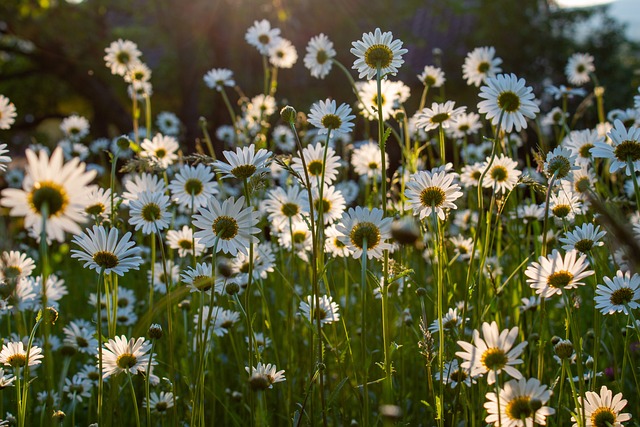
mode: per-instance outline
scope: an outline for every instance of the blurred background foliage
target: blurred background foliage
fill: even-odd
[[[476,88],[470,88],[463,82],[461,68],[465,54],[476,46],[493,46],[503,61],[502,70],[525,78],[541,96],[544,84],[567,84],[563,71],[568,57],[575,52],[588,52],[594,56],[598,77],[607,90],[605,98],[609,109],[629,105],[639,83],[640,49],[638,44],[625,39],[623,27],[607,15],[606,7],[566,10],[544,0],[405,0],[399,3],[388,0],[272,0],[89,0],[73,3],[62,0],[11,0],[0,2],[0,92],[12,100],[19,112],[16,123],[3,142],[23,147],[32,142],[55,144],[58,121],[74,112],[90,119],[92,137],[112,137],[131,131],[130,102],[126,94],[126,86],[120,77],[112,76],[103,61],[104,49],[116,38],[131,39],[143,53],[143,59],[153,71],[153,112],[171,111],[177,114],[185,126],[184,144],[189,148],[199,135],[198,118],[206,116],[212,129],[229,120],[221,98],[203,84],[202,77],[211,68],[228,68],[234,71],[238,85],[236,99],[243,94],[250,97],[260,92],[262,81],[261,55],[244,41],[244,34],[254,20],[267,18],[296,46],[299,58],[293,69],[281,70],[277,98],[305,112],[313,101],[331,96],[341,103],[356,101],[345,78],[335,68],[325,80],[313,79],[302,64],[306,44],[311,37],[323,31],[334,43],[338,59],[350,69],[353,59],[350,53],[351,42],[377,27],[390,31],[410,49],[398,77],[412,88],[413,97],[409,101],[408,112],[417,108],[421,84],[416,77],[427,64],[443,66],[447,79],[445,97],[474,110],[478,100]],[[600,23],[579,40],[575,37],[576,29],[593,14],[602,14]]]

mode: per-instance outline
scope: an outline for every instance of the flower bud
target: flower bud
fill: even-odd
[[[280,112],[282,120],[288,123],[295,123],[297,114],[296,110],[291,106],[287,105]]]
[[[163,334],[163,330],[161,325],[156,323],[154,323],[149,327],[148,334],[151,339],[158,339],[162,338]]]

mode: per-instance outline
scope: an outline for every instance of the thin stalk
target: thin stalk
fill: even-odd
[[[367,281],[367,240],[364,236],[362,245],[361,268],[361,280],[362,298],[361,321],[361,345],[362,359],[364,363],[363,388],[363,403],[364,407],[363,420],[363,426],[369,426],[369,406],[368,383],[368,367],[369,365],[367,352],[366,331],[366,320],[367,294],[368,290],[366,285]]]
[[[97,291],[97,312],[98,358],[99,383],[98,392],[97,411],[98,425],[103,425],[102,413],[103,395],[104,391],[103,368],[102,345],[102,307],[101,303],[102,291],[102,287],[104,276],[105,267],[101,267],[98,280]]]
[[[137,427],[140,427],[140,420],[137,401],[134,388],[133,385],[130,372],[127,370],[126,372],[128,380],[133,401],[133,402],[136,424]],[[147,406],[150,406],[149,402],[147,402]]]

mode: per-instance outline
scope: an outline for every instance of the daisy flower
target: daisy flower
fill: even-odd
[[[575,409],[575,413],[581,415],[584,407],[586,422],[586,427],[599,427],[601,426],[622,427],[622,423],[631,420],[631,414],[621,412],[627,404],[627,400],[623,398],[623,394],[619,393],[614,396],[612,392],[606,386],[602,386],[599,393],[587,391],[584,397],[580,396],[578,398],[579,407]],[[572,415],[573,427],[578,427],[583,424],[578,422]]]
[[[383,251],[391,249],[392,245],[386,241],[392,236],[390,235],[392,218],[383,218],[383,210],[376,208],[366,209],[359,206],[351,209],[344,213],[340,222],[337,226],[337,231],[342,234],[339,237],[340,241],[350,250],[352,256],[357,259],[361,257],[365,247],[368,259],[374,258],[379,259],[383,256]]]
[[[447,313],[445,313],[442,319],[443,332],[446,334],[454,333],[457,328],[461,325],[463,320],[459,313],[457,308],[449,308]],[[439,320],[435,319],[430,325],[428,329],[432,334],[438,333],[440,329]]]
[[[605,138],[598,135],[597,130],[585,130],[571,131],[562,144],[562,145],[569,149],[576,157],[576,161],[579,165],[584,166],[589,165],[591,161],[591,154],[590,150],[595,146],[596,142],[601,143],[605,143]]]
[[[0,129],[5,130],[9,129],[15,120],[16,115],[16,109],[13,103],[10,102],[9,98],[5,97],[6,96],[0,94]]]
[[[309,227],[305,221],[292,221],[290,228],[286,228],[278,234],[278,242],[280,246],[288,251],[295,250],[296,255],[302,259],[308,262],[308,253],[312,248],[312,236]]]
[[[322,199],[320,199],[319,188],[313,188],[312,193],[315,219],[317,219],[321,207],[324,224],[330,224],[341,218],[345,208],[345,200],[340,191],[333,186],[324,186],[322,195]],[[307,199],[307,205],[305,210],[308,212],[310,211]]]
[[[259,382],[261,386],[260,388],[273,388],[273,384],[280,382],[284,382],[286,379],[284,374],[285,370],[278,371],[275,365],[269,364],[263,364],[259,362],[256,367],[245,367],[246,372],[250,374],[250,378],[249,381],[252,385]]]
[[[268,163],[273,153],[264,149],[260,149],[255,153],[255,143],[247,147],[238,147],[235,153],[232,151],[224,151],[223,154],[228,163],[226,163],[220,160],[216,160],[212,165],[217,171],[223,174],[223,178],[234,177],[241,180],[247,179],[254,175],[258,175],[269,171]]]
[[[333,301],[331,296],[327,296],[325,295],[319,298],[319,313],[316,312],[316,297],[310,294],[306,299],[300,302],[299,306],[300,314],[311,323],[315,322],[318,315],[320,318],[321,325],[330,324],[339,321],[340,317],[338,304]]]
[[[311,76],[316,78],[323,79],[331,70],[333,62],[332,61],[336,55],[336,51],[333,47],[333,43],[329,40],[327,36],[322,33],[311,38],[306,48],[306,54],[304,58],[304,64],[306,68],[310,70]]]
[[[88,120],[84,117],[76,115],[72,115],[63,119],[60,125],[61,130],[67,138],[76,141],[81,139],[88,135],[89,131],[89,124]]]
[[[190,290],[190,292],[203,292],[210,295],[212,288],[217,294],[222,294],[224,290],[223,282],[214,281],[213,268],[210,263],[197,263],[195,267],[188,267],[180,276],[182,280]]]
[[[128,83],[141,82],[148,82],[151,78],[151,70],[144,62],[139,61],[132,64],[124,76],[124,81]]]
[[[509,380],[499,391],[498,395],[494,392],[487,392],[484,406],[488,414],[484,421],[502,427],[527,427],[532,425],[546,425],[546,417],[555,414],[555,410],[548,406],[544,406],[550,399],[552,392],[546,385],[541,384],[539,380],[535,378],[526,379],[521,377],[519,380]],[[537,401],[536,409],[533,405],[533,401]]]
[[[457,359],[454,359],[449,362],[445,362],[443,371],[444,373],[444,379],[441,372],[436,372],[433,377],[438,381],[444,380],[445,384],[449,384],[452,389],[456,388],[460,383],[470,387],[472,383],[477,382],[469,374],[469,370],[461,368]]]
[[[148,173],[144,173],[140,175],[135,175],[130,179],[125,179],[124,184],[125,190],[122,195],[124,205],[128,206],[130,201],[137,200],[140,194],[145,191],[156,193],[165,193],[166,189],[164,180],[156,175]]]
[[[422,73],[417,76],[417,77],[425,86],[437,88],[442,86],[446,80],[445,75],[441,68],[436,67],[427,65],[424,68]]]
[[[39,365],[42,361],[43,357],[41,348],[37,346],[33,345],[30,349],[28,353],[22,341],[16,342],[8,342],[4,344],[0,353],[0,362],[6,366],[10,366],[14,368],[20,368],[27,365],[27,358],[28,360],[28,366],[32,366]]]
[[[630,271],[624,272],[618,270],[615,276],[611,279],[607,277],[603,277],[604,285],[600,284],[597,286],[594,299],[596,304],[595,308],[600,310],[603,315],[616,313],[622,311],[625,315],[629,315],[628,310],[640,308],[640,276],[636,274],[631,275]]]
[[[180,120],[173,112],[164,111],[159,113],[156,117],[156,124],[162,134],[173,136],[178,136],[180,132],[181,124]]]
[[[456,116],[455,122],[452,122],[450,128],[449,126],[449,131],[454,138],[463,138],[466,134],[467,136],[476,134],[482,127],[480,120],[480,116],[473,112],[466,113],[462,112]]]
[[[227,253],[234,256],[239,252],[247,254],[250,243],[257,243],[258,239],[254,235],[260,231],[256,226],[259,220],[259,214],[250,207],[243,209],[245,199],[242,195],[237,201],[232,197],[225,200],[222,204],[215,198],[208,199],[207,206],[198,209],[198,213],[193,216],[193,225],[199,229],[194,235],[208,248],[216,246],[214,251]]]
[[[480,178],[484,169],[484,163],[480,163],[476,163],[464,165],[461,171],[460,180],[461,184],[466,188],[473,188],[478,186]]]
[[[124,76],[129,68],[134,64],[138,62],[141,54],[137,46],[133,41],[119,39],[111,43],[105,50],[106,55],[104,57],[107,67],[111,69],[112,74],[117,75]]]
[[[65,384],[63,388],[63,392],[73,401],[82,402],[84,398],[90,398],[92,393],[93,384],[90,380],[79,374],[75,374],[71,379],[65,377]]]
[[[165,169],[174,163],[178,158],[177,152],[179,148],[178,140],[171,136],[165,136],[157,133],[152,140],[144,139],[140,146],[142,150],[139,155],[144,158],[148,158],[152,163],[157,165],[163,169]]]
[[[606,235],[606,231],[600,231],[600,226],[595,226],[591,223],[587,223],[577,227],[572,231],[566,233],[564,237],[560,238],[559,241],[564,244],[562,247],[565,251],[576,250],[582,253],[588,253],[595,247],[602,246],[605,244],[600,240]]]
[[[254,280],[266,279],[269,273],[274,272],[275,258],[270,242],[265,242],[258,245],[253,254],[253,268],[252,275]],[[248,255],[238,252],[237,256],[231,260],[231,267],[234,274],[233,280],[239,283],[244,288],[248,283],[249,261],[250,259]]]
[[[123,335],[109,340],[100,351],[102,354],[102,363],[103,361],[102,374],[104,378],[124,372],[128,372],[134,375],[139,373],[144,374],[148,367],[150,356],[152,360],[151,364],[155,366],[156,362],[153,357],[147,354],[151,348],[151,343],[143,338],[128,339]]]
[[[179,280],[180,274],[180,270],[179,266],[175,265],[174,260],[168,259],[165,265],[164,267],[162,262],[156,262],[153,271],[153,276],[151,270],[148,270],[148,281],[153,286],[155,291],[165,295],[168,288],[172,288]],[[167,272],[165,275],[165,267]]]
[[[485,321],[482,325],[482,339],[478,330],[474,330],[472,336],[473,344],[458,340],[458,345],[464,350],[455,354],[465,361],[460,366],[465,369],[469,369],[472,377],[483,374],[488,372],[487,383],[490,385],[495,383],[497,375],[504,371],[513,378],[520,379],[523,375],[512,366],[522,363],[522,359],[517,359],[522,353],[527,344],[526,340],[518,345],[513,346],[518,335],[519,327],[499,331],[497,323],[495,321],[490,324]]]
[[[268,191],[262,205],[262,210],[267,213],[269,219],[274,227],[279,230],[288,227],[289,221],[301,221],[305,204],[308,205],[308,196],[306,191],[296,185],[291,185],[285,189],[281,187],[277,187]]]
[[[307,146],[301,151],[304,158],[311,183],[312,186],[318,186],[322,176],[324,153],[325,148],[323,143],[319,143]],[[324,162],[324,183],[330,186],[337,177],[340,157],[336,156],[332,147],[327,147],[326,162]],[[305,174],[301,157],[293,157],[291,165],[292,169],[300,175],[304,179]]]
[[[586,270],[589,266],[586,262],[586,256],[584,254],[577,258],[578,252],[574,250],[566,252],[564,258],[561,253],[554,249],[552,253],[546,257],[540,256],[537,262],[530,264],[524,274],[529,278],[526,281],[536,292],[542,298],[547,298],[557,294],[560,295],[562,291],[572,289],[584,284],[583,279],[594,274],[593,270]]]
[[[458,184],[453,182],[457,174],[443,171],[434,173],[426,171],[420,171],[412,175],[410,181],[406,183],[405,195],[414,211],[414,215],[418,215],[421,220],[435,213],[436,213],[439,219],[444,220],[446,216],[445,209],[455,209],[458,207],[453,203],[463,195]]]
[[[572,179],[572,174],[574,170],[580,169],[580,166],[576,163],[577,157],[569,148],[558,146],[552,152],[547,153],[546,160],[543,166],[545,173],[550,179],[554,176],[557,180],[564,179]]]
[[[587,83],[590,79],[589,73],[595,72],[594,59],[590,54],[578,53],[574,53],[569,59],[565,69],[565,74],[570,84],[578,86]]]
[[[193,231],[190,226],[185,225],[179,230],[171,230],[167,231],[166,238],[169,247],[178,251],[178,256],[183,258],[189,255],[197,257],[201,255],[205,247],[200,241],[200,238],[193,238]],[[194,252],[194,244],[195,246],[195,255]]]
[[[324,247],[326,253],[331,255],[334,257],[347,257],[350,255],[347,247],[340,239],[341,234],[337,229],[337,225],[334,224],[325,229],[325,240]]]
[[[5,148],[7,148],[7,144],[0,144],[0,172],[3,172],[7,170],[7,164],[11,163],[12,159],[8,156],[4,156],[10,151]]]
[[[467,81],[468,86],[472,84],[478,87],[483,83],[487,83],[488,78],[493,78],[503,70],[498,66],[503,62],[501,58],[495,56],[495,47],[478,47],[467,54],[462,68],[463,72],[463,76]]]
[[[275,68],[292,68],[298,58],[297,52],[295,48],[288,39],[279,38],[268,48],[269,61]]]
[[[449,239],[449,241],[453,247],[455,255],[459,258],[457,259],[461,261],[469,260],[471,256],[471,252],[473,251],[473,238],[466,238],[460,235],[458,236],[454,236]]]
[[[319,129],[318,134],[323,135],[331,132],[331,136],[350,133],[354,125],[353,120],[355,116],[351,114],[351,107],[344,103],[336,108],[336,100],[325,99],[327,101],[319,101],[311,106],[310,113],[307,118],[310,123]]]
[[[497,195],[501,193],[505,194],[512,190],[515,187],[522,172],[517,169],[517,162],[508,157],[503,154],[495,158],[491,166],[488,170],[483,180],[483,187],[488,188],[493,188]],[[490,161],[489,157],[482,166],[482,170],[486,169]]]
[[[485,86],[481,86],[481,91],[479,97],[485,99],[477,104],[479,113],[485,113],[487,118],[493,125],[497,125],[502,117],[501,128],[506,132],[511,132],[514,127],[517,132],[527,127],[526,117],[533,120],[540,109],[535,102],[532,88],[525,85],[525,79],[520,79],[514,74],[500,74],[495,77],[488,78]]]
[[[168,187],[171,192],[174,201],[179,205],[189,209],[197,207],[205,206],[208,199],[219,193],[214,178],[214,174],[210,167],[203,164],[198,164],[197,166],[183,165],[173,178]]]
[[[141,81],[133,81],[127,88],[127,93],[132,100],[134,98],[139,101],[143,101],[147,97],[151,97],[153,93],[153,88],[151,82]]]
[[[541,121],[541,125],[544,127],[553,126],[562,126],[566,121],[569,116],[569,112],[565,112],[559,107],[554,107],[551,111],[544,116]]]
[[[415,124],[417,127],[422,128],[426,131],[436,129],[441,126],[443,129],[449,127],[456,122],[458,115],[464,113],[467,107],[462,107],[454,108],[456,102],[448,101],[443,104],[434,102],[430,108],[425,108],[418,113]]]
[[[43,225],[42,214],[46,212],[46,238],[64,242],[64,232],[76,234],[82,232],[78,224],[85,221],[82,202],[89,183],[96,175],[96,171],[85,171],[85,165],[75,158],[63,165],[63,150],[58,146],[50,157],[42,150],[38,155],[30,149],[26,149],[27,164],[27,173],[21,189],[8,188],[2,191],[1,205],[10,208],[10,216],[24,217],[25,227],[34,236],[39,240]]]
[[[136,231],[142,229],[143,234],[149,235],[152,233],[158,232],[168,227],[171,220],[171,214],[168,209],[170,204],[169,196],[159,192],[154,192],[144,191],[139,194],[137,199],[129,202],[130,212],[129,224],[135,227]]]
[[[247,123],[243,126],[260,126],[262,121],[276,112],[276,101],[274,97],[270,95],[259,94],[252,98],[250,102],[246,106],[245,116]]]
[[[247,43],[257,48],[261,55],[268,55],[269,48],[280,38],[280,29],[276,28],[271,28],[270,22],[265,19],[258,21],[254,21],[254,23],[247,31],[245,35],[245,39]]]
[[[94,327],[90,323],[82,321],[77,322],[72,321],[67,325],[63,329],[65,336],[63,341],[64,345],[75,349],[79,352],[91,355],[97,354],[98,341],[94,336],[96,332]]]
[[[283,125],[277,125],[273,130],[272,134],[272,138],[277,148],[286,153],[291,153],[295,148],[295,137],[289,126]]]
[[[128,232],[118,241],[119,233],[117,228],[111,228],[108,233],[103,226],[94,226],[90,229],[86,229],[86,233],[74,236],[73,242],[80,246],[81,250],[71,249],[71,257],[79,260],[85,262],[84,266],[99,272],[103,269],[105,274],[109,274],[113,272],[121,276],[130,270],[137,270],[142,262],[138,248],[135,248],[135,242],[129,240],[132,234]]]
[[[91,217],[97,219],[108,220],[112,212],[111,209],[111,189],[109,188],[105,189],[94,185],[86,195],[84,212]],[[113,196],[113,203],[114,207],[117,207],[120,201],[119,196]]]
[[[147,402],[146,397],[143,400],[143,408],[147,408],[148,405],[151,409],[152,413],[163,416],[163,415],[167,414],[168,409],[172,408],[174,405],[174,398],[173,393],[161,391],[159,394],[155,392],[151,392],[149,398],[149,402]]]
[[[12,251],[6,252],[5,250],[0,258],[0,280],[5,281],[15,281],[30,276],[35,268],[35,263],[33,259],[29,257],[26,253],[22,253],[18,251]]]
[[[549,204],[551,214],[556,218],[563,221],[565,220],[570,222],[574,220],[576,215],[580,215],[583,211],[582,207],[582,203],[579,196],[575,193],[571,191],[570,192],[562,190],[557,193],[551,194]]]
[[[402,48],[402,41],[398,40],[393,40],[393,36],[391,32],[383,32],[377,27],[374,33],[363,33],[362,39],[351,43],[353,47],[350,51],[356,58],[352,68],[357,70],[359,74],[359,79],[365,77],[369,80],[374,79],[377,73],[377,69],[380,68],[380,75],[383,76],[389,74],[395,75],[400,67],[404,62],[402,55],[407,53],[407,49]]]
[[[351,158],[351,164],[355,172],[362,177],[366,177],[370,179],[374,179],[378,182],[380,182],[382,176],[381,155],[380,145],[369,140],[368,142],[360,145],[353,151]],[[385,164],[387,171],[389,166],[389,160],[388,155],[385,151]]]
[[[5,372],[4,369],[0,368],[0,390],[1,390],[12,385],[15,380],[15,376],[11,374],[6,374],[5,376]]]
[[[203,79],[205,83],[209,88],[214,89],[220,92],[224,89],[224,86],[228,86],[231,87],[235,86],[235,82],[233,78],[233,73],[231,70],[224,68],[214,68],[206,73]]]
[[[571,99],[575,96],[585,97],[586,91],[581,88],[568,87],[564,85],[559,85],[558,87],[551,85],[545,88],[545,92],[553,96],[555,100],[559,100],[564,97]]]
[[[359,98],[358,107],[365,118],[369,120],[378,120],[377,110],[378,106],[377,85],[377,81],[368,81],[366,82],[356,82],[356,86],[358,93],[358,100]],[[389,119],[397,105],[401,103],[395,86],[389,81],[385,79],[381,81],[381,109],[384,122]]]
[[[631,176],[632,174],[629,162],[636,172],[640,170],[640,128],[631,126],[628,130],[620,120],[616,120],[613,127],[607,135],[613,143],[609,144],[605,141],[598,141],[594,143],[594,147],[590,151],[594,158],[604,158],[612,160],[609,170],[611,174],[621,169],[625,169],[626,176]]]

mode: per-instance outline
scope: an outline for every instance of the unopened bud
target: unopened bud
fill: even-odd
[[[297,114],[296,110],[291,106],[288,105],[283,108],[280,113],[281,115],[282,120],[288,123],[295,123],[296,118]]]
[[[163,334],[163,330],[161,325],[156,323],[154,323],[149,327],[148,334],[151,339],[158,339],[162,338]]]

